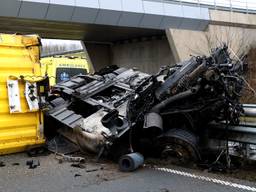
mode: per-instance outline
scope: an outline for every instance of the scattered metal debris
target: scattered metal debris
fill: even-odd
[[[45,156],[50,154],[48,150],[43,146],[35,148],[34,148],[27,150],[27,155],[30,157],[32,157]]]
[[[46,145],[48,150],[54,153],[57,153],[55,152],[62,154],[70,154],[79,151],[79,147],[62,136],[60,135],[56,135],[55,137],[50,139],[46,141]]]
[[[63,163],[63,161],[72,162],[85,163],[85,158],[81,157],[77,157],[61,154],[56,154],[56,158],[57,160],[61,160]]]
[[[80,174],[75,174],[74,176],[75,178],[78,177],[83,176]]]
[[[131,154],[124,155],[120,158],[119,163],[119,169],[122,171],[127,172],[136,170],[138,168],[143,165],[144,161],[144,157],[141,154],[137,153],[129,153]]]
[[[89,169],[85,171],[87,172],[94,172],[100,170],[97,168],[93,169]]]
[[[0,161],[0,167],[5,167],[7,165],[2,161]]]
[[[57,135],[52,139],[47,142],[47,147],[49,150],[55,154],[55,158],[60,162],[58,163],[63,163],[64,161],[69,162],[76,162],[79,164],[85,163],[85,158],[81,157],[74,156],[68,155],[67,154],[73,153],[77,151],[78,151],[79,148],[73,143],[72,143],[66,139],[62,136],[61,135]],[[71,164],[74,165],[76,164]]]
[[[171,191],[166,188],[162,188],[161,187],[160,192],[169,192]]]
[[[34,169],[38,167],[39,165],[40,167],[40,161],[38,160],[28,160],[27,162],[26,160],[26,165],[29,166],[29,169]]]
[[[74,163],[70,165],[73,167],[78,168],[85,169],[86,167],[84,164],[80,163]]]

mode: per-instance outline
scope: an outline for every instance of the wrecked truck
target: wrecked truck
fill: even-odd
[[[231,59],[228,47],[224,45],[212,50],[210,56],[194,56],[190,59],[172,66],[162,67],[157,74],[152,75],[144,73],[135,69],[130,69],[114,67],[108,67],[92,75],[78,75],[53,87],[47,101],[47,111],[45,115],[45,135],[50,138],[59,133],[75,143],[84,151],[90,151],[98,154],[98,157],[107,156],[118,160],[122,155],[134,152],[139,152],[145,156],[173,157],[183,162],[199,162],[210,156],[208,152],[216,150],[216,143],[210,142],[209,127],[215,124],[227,127],[221,131],[222,137],[217,139],[228,141],[228,126],[239,126],[241,116],[245,111],[239,101],[244,85],[244,80],[242,76],[244,65],[243,61]],[[220,151],[223,145],[219,145],[217,151]]]

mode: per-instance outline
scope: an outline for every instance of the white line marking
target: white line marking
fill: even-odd
[[[251,186],[243,185],[236,183],[226,181],[217,179],[204,176],[197,175],[186,172],[176,170],[167,168],[152,168],[159,171],[162,171],[179,175],[183,176],[197,179],[205,181],[212,182],[218,184],[227,186],[240,189],[244,189],[244,190],[256,192],[256,188]]]

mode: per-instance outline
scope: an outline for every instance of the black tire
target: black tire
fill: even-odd
[[[158,147],[160,150],[160,154],[162,158],[165,158],[171,161],[171,163],[178,164],[189,164],[198,162],[201,159],[198,144],[198,140],[196,136],[192,132],[182,129],[170,129],[158,138]]]

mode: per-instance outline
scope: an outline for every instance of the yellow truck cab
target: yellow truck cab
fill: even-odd
[[[86,59],[86,58],[81,57],[67,56],[53,56],[51,57],[46,57],[41,59],[41,70],[42,74],[46,74],[49,76],[50,80],[50,86],[54,85],[59,82],[68,80],[73,76],[80,74],[87,74],[89,71],[89,65]]]

